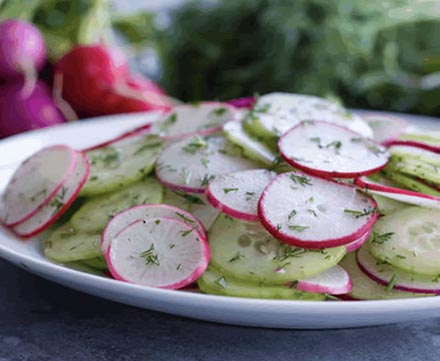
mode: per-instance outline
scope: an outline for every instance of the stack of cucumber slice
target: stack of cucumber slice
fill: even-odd
[[[437,170],[440,166],[440,157],[431,151],[393,143],[402,139],[403,122],[382,116],[370,115],[364,119],[351,113],[338,103],[310,96],[282,93],[272,93],[257,98],[247,112],[225,103],[213,102],[177,106],[152,124],[147,124],[82,152],[61,146],[44,149],[22,164],[3,195],[0,217],[3,224],[22,237],[41,235],[45,256],[54,261],[82,271],[140,285],[172,289],[194,288],[196,282],[201,292],[240,297],[309,300],[323,300],[337,296],[344,299],[382,299],[440,294],[440,264],[436,253],[440,239],[435,220],[440,213],[431,209],[440,205]]]

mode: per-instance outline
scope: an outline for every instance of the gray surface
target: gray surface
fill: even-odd
[[[320,331],[299,331],[256,329],[221,325],[180,318],[133,308],[99,299],[67,289],[39,278],[0,260],[0,361],[85,360],[89,361],[102,360],[152,360],[156,361],[217,360],[254,360],[285,361],[295,359],[306,361],[330,361],[334,360],[355,361],[386,361],[390,360],[403,361],[409,360],[438,361],[440,357],[440,320],[436,320],[373,328]]]

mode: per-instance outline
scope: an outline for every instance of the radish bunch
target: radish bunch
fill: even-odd
[[[0,24],[0,76],[6,83],[0,87],[0,137],[5,137],[29,130],[55,125],[64,122],[64,118],[54,102],[48,87],[42,81],[38,80],[38,72],[46,62],[46,46],[42,35],[38,29],[31,24],[20,20],[10,19]]]

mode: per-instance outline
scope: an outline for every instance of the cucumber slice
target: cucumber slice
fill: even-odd
[[[201,291],[209,294],[222,295],[236,297],[258,298],[267,299],[287,299],[298,300],[319,301],[325,299],[325,295],[317,293],[302,292],[294,288],[282,285],[267,285],[259,283],[252,283],[237,279],[229,275],[225,275],[220,271],[211,265],[198,280],[197,283]]]
[[[440,226],[439,222],[440,216],[440,210],[415,207],[408,207],[390,214],[381,218],[376,224],[369,242],[372,255],[377,259],[386,262],[396,267],[412,273],[431,276],[436,276],[440,274]]]
[[[87,264],[86,264],[81,261],[76,261],[78,262],[69,262],[62,264],[65,266],[72,269],[82,272],[102,277],[108,277],[106,273],[103,270],[92,267]]]
[[[279,137],[292,127],[305,120],[321,120],[341,125],[367,137],[371,137],[373,134],[369,125],[360,117],[353,114],[336,102],[332,102],[324,99],[312,96],[295,94],[281,93],[271,93],[259,97],[254,105],[253,110],[247,120],[247,129],[257,136],[268,138]]]
[[[295,247],[291,247],[276,240],[257,222],[247,222],[231,218],[221,213],[210,230],[208,237],[211,250],[211,263],[225,274],[241,279],[256,282],[269,282],[275,284],[282,284],[291,281],[312,277],[333,267],[339,262],[346,252],[345,246],[319,250],[307,250]]]
[[[397,210],[401,209],[407,206],[407,204],[379,195],[373,195],[373,197],[378,205],[378,207],[380,214],[386,215],[392,213]]]
[[[47,258],[60,262],[69,262],[101,257],[100,242],[101,235],[98,233],[94,234],[80,233],[69,223],[54,231],[49,238],[44,241],[44,253]]]
[[[356,257],[355,253],[348,253],[339,264],[342,267],[349,273],[352,281],[352,291],[348,294],[349,298],[357,300],[373,300],[388,299],[409,298],[429,296],[424,294],[417,294],[409,292],[405,292],[393,289],[387,290],[387,287],[379,284],[371,279],[361,271],[356,261]]]
[[[273,163],[277,156],[276,152],[272,151],[267,145],[260,141],[256,138],[249,135],[244,128],[242,122],[235,121],[233,122],[229,122],[224,125],[223,129],[227,138],[233,143],[243,148],[244,155],[252,159],[260,162],[267,165],[271,165]]]
[[[124,188],[126,185],[134,183],[150,173],[162,149],[163,143],[157,136],[149,135],[136,135],[121,140],[110,145],[90,151],[86,153],[89,158],[91,167],[88,181],[81,192],[81,196],[86,196],[102,194]]]
[[[99,231],[103,229],[109,220],[113,218],[115,214],[125,209],[138,205],[148,203],[160,203],[162,200],[162,187],[160,183],[152,177],[148,178],[109,195],[105,194],[90,199],[72,216],[71,221],[74,228],[83,232],[90,232]]]
[[[440,279],[438,275],[433,277],[431,276],[418,275],[395,268],[383,262],[379,262],[370,254],[368,245],[361,247],[357,253],[357,261],[360,268],[364,273],[375,281],[390,288],[392,288],[408,292],[421,293],[440,294]]]
[[[417,192],[421,194],[427,195],[435,197],[440,197],[440,192],[422,180],[419,180],[407,175],[403,174],[398,171],[392,168],[390,169],[384,169],[383,173],[390,179],[398,185],[402,186],[403,188]]]
[[[189,212],[195,217],[202,223],[206,230],[210,229],[220,213],[220,212],[209,203],[204,195],[198,197],[202,203],[193,203],[190,205]]]
[[[181,192],[177,192],[173,190],[166,188],[164,188],[164,193],[162,203],[176,207],[188,211],[190,207],[191,203],[189,199],[187,194]],[[200,197],[195,195],[189,197],[196,197],[194,198],[201,201]],[[187,198],[184,197],[186,196]]]
[[[221,136],[210,136],[208,137],[195,137],[183,140],[170,145],[161,154],[158,160],[156,168],[156,174],[161,183],[170,188],[195,193],[203,193],[209,181],[218,175],[242,170],[260,168],[256,162],[243,158],[241,154],[241,150]]]
[[[99,256],[99,257],[88,259],[82,260],[81,263],[95,269],[102,270],[108,270],[108,267],[105,259],[103,256]]]

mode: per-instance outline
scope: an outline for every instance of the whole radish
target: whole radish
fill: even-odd
[[[64,118],[51,98],[51,94],[46,84],[38,80],[33,90],[30,94],[24,95],[22,91],[23,85],[23,81],[17,81],[12,83],[7,83],[0,87],[0,137],[10,136],[24,131],[46,127],[64,122]]]
[[[67,53],[55,66],[55,74],[63,78],[62,96],[76,111],[93,116],[128,112],[145,111],[154,109],[167,110],[170,106],[170,102],[162,90],[154,83],[146,79],[138,77],[134,78],[130,75],[127,62],[119,52],[99,44],[94,45],[83,45],[77,46]]]
[[[16,19],[10,19],[0,23],[0,78],[9,79],[24,78],[23,89],[24,95],[29,95],[36,84],[38,76],[38,72],[44,66],[46,59],[46,46],[41,32],[33,25],[24,21]]]

